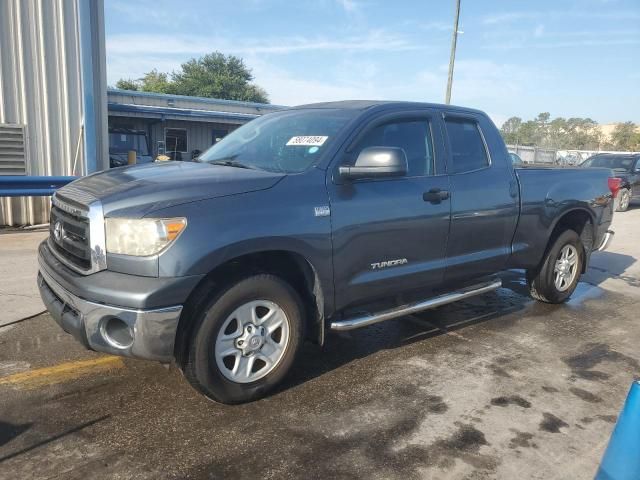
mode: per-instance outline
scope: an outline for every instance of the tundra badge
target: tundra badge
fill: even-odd
[[[408,263],[408,260],[405,258],[400,258],[402,259],[397,259],[371,263],[371,267],[373,270],[385,268],[394,266],[403,265]]]

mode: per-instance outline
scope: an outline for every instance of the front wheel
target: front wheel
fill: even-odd
[[[624,188],[619,190],[618,197],[618,201],[616,209],[617,212],[623,212],[628,210],[630,203],[631,199],[631,195],[629,189]]]
[[[561,303],[567,300],[575,290],[584,265],[584,250],[580,238],[574,230],[567,230],[559,235],[547,253],[541,266],[537,271],[527,271],[527,281],[531,296],[535,299],[547,303]]]
[[[303,334],[302,306],[298,295],[292,287],[278,277],[271,275],[257,275],[245,279],[231,286],[214,298],[200,313],[190,340],[188,356],[183,367],[184,375],[195,388],[213,400],[230,404],[242,403],[263,397],[281,381],[293,363],[302,342]]]

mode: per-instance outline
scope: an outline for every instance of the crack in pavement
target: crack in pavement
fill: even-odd
[[[33,299],[38,298],[39,298],[39,296],[34,294],[34,295],[23,294],[17,293],[12,293],[0,291],[0,296],[6,295],[7,296],[15,296]]]

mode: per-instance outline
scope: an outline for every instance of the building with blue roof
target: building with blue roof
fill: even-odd
[[[194,155],[205,150],[239,126],[258,116],[285,108],[276,105],[237,101],[113,89],[107,89],[107,100],[110,154],[113,158],[115,152],[126,153],[127,149],[136,149],[140,158],[154,158],[163,153],[173,159],[182,160],[190,160]],[[129,133],[136,132],[137,136],[146,135],[147,143],[146,149]]]

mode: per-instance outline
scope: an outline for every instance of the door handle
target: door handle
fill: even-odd
[[[509,185],[510,187],[509,191],[512,198],[517,198],[518,196],[518,185],[516,181],[515,180],[511,180]]]
[[[433,203],[438,203],[449,198],[449,191],[445,190],[441,190],[440,188],[433,188],[427,192],[423,193],[423,201]]]

